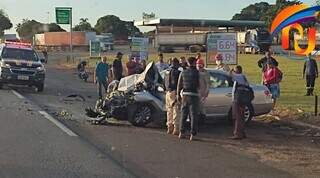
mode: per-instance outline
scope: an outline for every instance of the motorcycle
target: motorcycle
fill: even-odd
[[[89,75],[87,71],[86,72],[86,68],[87,62],[86,61],[82,61],[78,64],[77,68],[78,76],[80,79],[85,81],[86,83],[89,77]]]
[[[105,98],[97,100],[95,107],[86,109],[86,114],[89,118],[88,121],[92,124],[102,124],[107,121],[111,118],[122,121],[124,120],[129,121],[133,126],[143,127],[155,120],[153,118],[165,118],[165,109],[164,94],[163,83],[162,79],[153,62],[148,65],[143,73],[139,74],[135,74],[124,78],[119,81],[121,82],[115,81],[111,82],[108,87],[107,93]]]
[[[87,82],[88,78],[89,78],[89,74],[84,70],[85,71],[78,71],[78,77],[82,80],[86,82]]]

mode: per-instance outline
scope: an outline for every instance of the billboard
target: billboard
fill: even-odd
[[[131,57],[135,57],[140,60],[142,59],[147,60],[148,58],[148,54],[149,40],[148,38],[138,37],[132,37],[131,48]]]
[[[207,56],[206,60],[208,66],[209,65],[215,64],[215,56],[220,53],[223,57],[223,63],[228,64],[234,65],[238,63],[237,46],[237,34],[235,33],[208,33],[207,36]]]

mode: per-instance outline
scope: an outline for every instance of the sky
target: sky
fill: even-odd
[[[3,9],[8,15],[12,22],[14,27],[5,33],[15,33],[16,24],[22,21],[22,19],[33,19],[42,23],[55,22],[55,7],[73,7],[73,20],[74,24],[78,23],[80,18],[88,18],[90,23],[94,26],[99,17],[106,15],[115,15],[119,17],[123,20],[141,20],[143,11],[148,13],[153,12],[160,18],[179,18],[202,19],[230,20],[235,13],[239,13],[241,9],[253,3],[259,2],[262,0],[0,0],[0,9]],[[304,3],[313,4],[316,0],[305,0]],[[270,3],[275,3],[276,0],[266,0],[264,1]],[[69,29],[69,25],[60,25],[67,30]],[[146,28],[142,28],[141,31],[146,31],[151,29]]]

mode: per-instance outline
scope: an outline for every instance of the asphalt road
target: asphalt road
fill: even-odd
[[[71,136],[61,130],[39,113],[41,109],[35,106],[28,101],[13,94],[11,90],[0,90],[0,146],[0,178],[23,177],[28,177],[32,178],[39,177],[125,177],[134,177],[131,173],[118,164],[92,145],[82,140],[81,137],[75,135]]]
[[[97,97],[96,88],[92,83],[85,83],[79,80],[73,71],[48,67],[45,90],[42,94],[35,92],[32,88],[18,87],[11,87],[23,96],[16,95],[8,88],[0,91],[0,177],[118,177],[169,178],[246,177],[260,177],[305,177],[275,163],[261,161],[257,155],[249,154],[243,150],[242,145],[265,141],[267,143],[269,138],[259,138],[259,132],[264,134],[273,129],[255,122],[248,130],[249,141],[231,141],[226,138],[232,134],[232,129],[225,120],[209,121],[207,125],[201,127],[198,141],[179,140],[175,137],[164,134],[165,130],[157,124],[144,128],[136,128],[125,122],[115,122],[109,125],[94,126],[87,123],[84,108],[93,106]],[[65,125],[75,136],[62,129],[38,112],[44,111]],[[76,94],[85,97],[85,102],[78,98],[69,98],[65,96]],[[288,137],[283,137],[289,142]]]

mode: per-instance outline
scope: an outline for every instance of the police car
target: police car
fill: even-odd
[[[45,72],[45,68],[43,64],[44,59],[40,59],[35,51],[30,44],[26,43],[14,42],[6,42],[0,45],[0,88],[2,88],[4,84],[24,85],[29,86],[35,86],[38,92],[42,92],[44,90]]]

